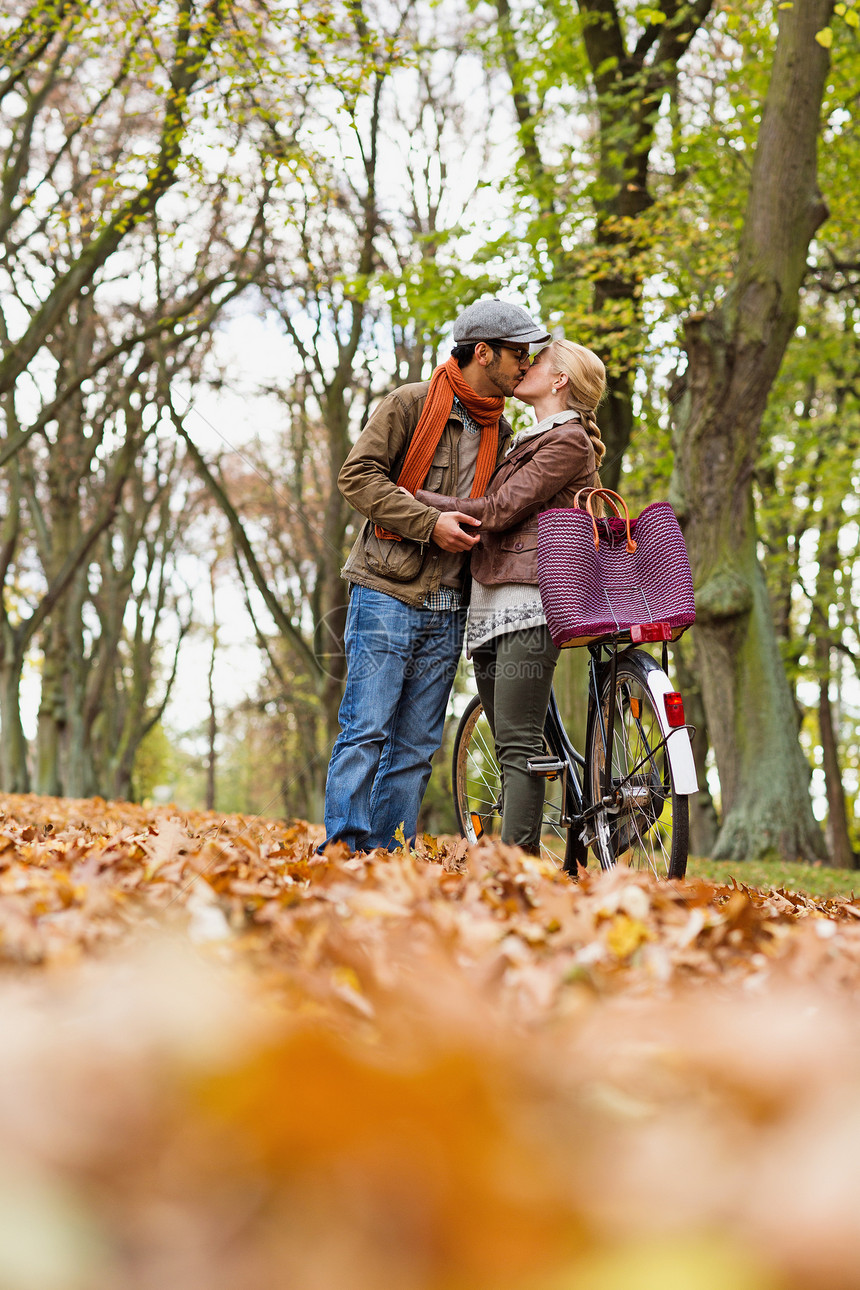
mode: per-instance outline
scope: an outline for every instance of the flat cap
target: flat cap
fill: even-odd
[[[544,331],[521,306],[494,298],[479,301],[465,309],[456,320],[453,327],[453,338],[456,345],[493,340],[504,341],[514,344],[541,343],[551,340],[550,334]]]

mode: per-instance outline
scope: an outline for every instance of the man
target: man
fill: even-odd
[[[341,727],[328,770],[325,811],[326,843],[341,839],[354,851],[394,847],[399,826],[408,840],[416,834],[418,812],[443,731],[445,712],[461,650],[465,623],[464,586],[468,553],[480,538],[468,529],[480,523],[460,512],[441,512],[418,502],[412,494],[421,487],[455,496],[481,496],[507,446],[511,428],[502,415],[505,397],[512,395],[529,364],[530,345],[551,339],[521,307],[492,298],[470,306],[455,320],[452,357],[435,370],[430,381],[400,387],[381,402],[344,463],[337,482],[344,497],[367,518],[342,571],[351,586],[345,635],[348,675],[339,715]]]

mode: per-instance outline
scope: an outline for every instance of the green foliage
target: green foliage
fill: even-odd
[[[284,811],[283,793],[284,773],[283,750],[272,743],[273,731],[269,725],[253,718],[248,709],[232,716],[224,736],[217,764],[216,808],[224,813],[241,812],[264,816],[277,816]]]
[[[452,229],[443,233],[415,240],[411,260],[399,266],[396,271],[383,271],[378,278],[378,285],[384,293],[393,326],[419,343],[423,341],[434,348],[442,334],[449,329],[452,315],[483,296],[496,294],[505,285],[495,273],[468,271],[458,260],[455,246],[446,252],[446,244],[454,241],[460,230]]]
[[[688,860],[687,879],[701,878],[728,885],[733,880],[759,889],[780,888],[822,898],[853,896],[860,888],[860,875],[856,871],[838,870],[817,864],[788,863],[777,860],[749,860],[740,864],[729,861],[722,862],[696,858]]]
[[[157,722],[144,737],[136,752],[132,777],[134,800],[142,802],[151,800],[156,788],[170,783],[174,764],[174,750],[161,722]]]
[[[457,829],[454,811],[451,783],[451,763],[453,730],[449,730],[441,748],[434,759],[430,778],[421,809],[418,822],[419,833],[426,832],[434,836],[457,834]]]

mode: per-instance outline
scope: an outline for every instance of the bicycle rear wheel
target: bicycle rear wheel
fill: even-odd
[[[456,818],[460,833],[472,843],[483,837],[500,837],[503,805],[502,777],[495,751],[494,740],[479,697],[475,696],[470,702],[460,721],[454,743],[452,771],[452,784]],[[563,786],[560,777],[546,782],[541,841],[541,854],[560,866],[564,863],[569,831],[561,822],[564,815]],[[546,755],[558,755],[546,744]]]
[[[595,817],[592,845],[603,868],[619,865],[649,870],[661,878],[683,878],[686,870],[689,840],[689,797],[677,791],[653,696],[647,684],[648,671],[659,667],[651,656],[637,651],[618,658],[614,694],[610,694],[611,678],[607,669],[600,700],[605,728],[612,703],[615,710],[609,791],[616,794],[616,803]],[[600,802],[604,790],[605,742],[596,710],[592,717],[586,743],[586,781],[590,802]]]

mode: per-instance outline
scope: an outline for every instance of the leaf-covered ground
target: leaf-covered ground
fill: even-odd
[[[733,877],[739,877],[746,885],[762,888],[787,888],[822,897],[849,896],[853,899],[860,890],[860,873],[856,870],[835,868],[818,862],[812,864],[800,862],[791,863],[773,859],[750,859],[740,865],[729,861],[715,861],[708,858],[690,857],[687,868],[688,876],[703,878],[718,885],[730,883]]]
[[[860,1034],[855,995],[860,975],[860,905],[709,883],[659,884],[625,872],[584,876],[579,884],[510,848],[424,842],[414,854],[314,854],[319,831],[308,826],[85,801],[0,796],[0,984],[4,1020],[0,1065],[0,1290],[287,1290],[786,1290],[860,1286]]]

